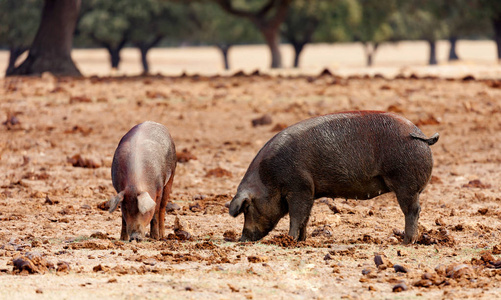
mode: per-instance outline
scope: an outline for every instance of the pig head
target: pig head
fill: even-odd
[[[141,240],[145,235],[147,226],[151,221],[155,212],[156,203],[152,198],[148,192],[143,192],[139,193],[131,191],[122,191],[110,200],[109,205],[110,205],[109,212],[111,213],[115,211],[120,203],[121,207],[122,217],[126,225],[126,230],[127,236],[129,236],[131,240]]]
[[[258,173],[252,172],[247,176],[255,178],[249,178],[249,182],[254,184],[242,184],[234,198],[226,205],[229,209],[229,214],[234,217],[244,213],[244,225],[240,241],[256,241],[261,239],[269,233],[276,225],[281,218],[287,214],[288,210],[285,204],[281,199],[280,194],[275,190],[267,188],[261,183]]]

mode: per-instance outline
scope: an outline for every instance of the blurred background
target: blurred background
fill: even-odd
[[[497,76],[500,72],[498,62],[501,57],[501,1],[483,0],[227,0],[115,0],[0,0],[0,68],[2,75],[31,75],[48,71],[58,75],[120,75],[159,74],[168,75],[195,74],[232,74],[238,71],[251,72],[255,71],[284,74],[315,74],[326,68],[341,75],[383,73],[393,77],[412,67],[412,72],[439,73],[452,76],[475,72],[478,77]],[[428,66],[441,65],[439,69]]]

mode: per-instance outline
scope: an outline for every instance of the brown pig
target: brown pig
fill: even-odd
[[[174,143],[166,127],[154,122],[148,121],[135,126],[123,136],[115,152],[112,164],[111,171],[113,185],[118,194],[110,200],[110,213],[114,211],[121,202],[122,220],[121,240],[140,240],[145,237],[146,226],[150,223],[150,238],[159,239],[164,237],[164,228],[165,208],[171,191],[176,165],[176,153]]]
[[[276,225],[280,219],[288,213],[290,217],[289,235],[298,240],[306,240],[306,227],[315,198],[323,197],[358,199],[363,200],[373,198],[385,193],[394,192],[405,217],[405,227],[404,244],[413,243],[417,236],[417,224],[420,211],[419,196],[429,181],[432,172],[433,162],[430,146],[438,141],[438,134],[428,138],[410,121],[396,114],[383,112],[367,111],[357,111],[332,114],[308,119],[286,128],[267,142],[252,161],[238,188],[237,193],[229,205],[229,214],[235,217],[244,212],[245,218],[241,241],[258,240],[267,235]]]

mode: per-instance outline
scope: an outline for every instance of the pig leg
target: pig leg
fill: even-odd
[[[121,240],[129,241],[129,235],[127,233],[127,229],[125,219],[126,218],[122,217],[122,226],[120,240]]]
[[[293,237],[296,241],[306,241],[306,229],[309,218],[313,204],[313,197],[311,192],[302,190],[302,192],[297,192],[290,194],[287,201],[289,206],[290,226],[289,235]]]
[[[168,202],[171,190],[173,178],[173,175],[171,178],[165,187],[164,187],[162,200],[160,206],[159,214],[158,218],[159,222],[159,238],[163,238],[165,235],[165,212],[166,206]]]
[[[419,193],[414,194],[410,194],[397,193],[397,199],[400,206],[405,216],[405,227],[404,244],[411,244],[415,242],[417,238],[418,234],[418,221],[421,208],[419,202]]]
[[[152,219],[150,223],[150,238],[159,240],[157,239],[161,238],[159,236],[159,217],[160,209],[155,209],[155,212]],[[160,192],[162,191],[157,191],[157,195],[155,201],[157,204],[163,198],[161,193]]]
[[[157,217],[158,223],[158,239],[162,239],[165,235],[165,210],[169,199],[172,186],[173,180],[174,175],[172,175],[168,182],[165,186],[163,190],[162,197],[160,204],[160,206]]]

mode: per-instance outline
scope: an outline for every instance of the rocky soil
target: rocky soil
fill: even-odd
[[[232,77],[153,77],[58,79],[46,74],[40,78],[7,78],[0,81],[0,298],[18,299],[47,298],[207,298],[211,299],[310,298],[487,298],[499,297],[501,290],[501,150],[501,81],[466,78],[452,80],[413,76],[388,80],[381,76],[340,78],[330,75],[288,77],[238,74]],[[426,135],[440,132],[440,141],[432,147],[435,163],[432,180],[421,197],[420,237],[416,245],[401,246],[404,217],[393,194],[386,194],[372,200],[317,199],[309,222],[307,242],[296,243],[288,237],[288,217],[284,218],[272,232],[260,242],[237,243],[243,224],[243,215],[233,220],[224,204],[231,199],[249,163],[268,139],[287,126],[310,117],[345,110],[384,110],[402,114],[420,127]],[[110,169],[113,153],[120,139],[132,126],[146,120],[160,122],[168,127],[176,144],[179,160],[166,222],[166,238],[160,241],[120,242],[121,215],[119,210],[111,214],[106,211],[106,201],[115,194],[111,181]]]

